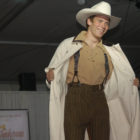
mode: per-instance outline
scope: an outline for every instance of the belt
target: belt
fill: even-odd
[[[82,83],[77,82],[73,82],[68,84],[68,88],[73,87],[79,86],[80,87],[85,87],[90,88],[94,90],[103,90],[104,88],[103,84],[93,85],[89,85]]]

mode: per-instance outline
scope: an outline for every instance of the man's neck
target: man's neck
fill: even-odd
[[[85,39],[85,41],[88,45],[89,47],[94,48],[95,48],[97,44],[102,40],[97,38],[96,38],[88,32],[87,33]]]

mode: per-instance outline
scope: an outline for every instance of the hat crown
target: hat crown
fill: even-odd
[[[92,10],[100,12],[106,15],[112,16],[111,15],[111,7],[109,3],[103,1],[97,4],[90,8],[92,9]]]

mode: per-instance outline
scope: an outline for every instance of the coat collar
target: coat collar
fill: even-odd
[[[66,59],[67,60],[72,56],[79,50],[80,50],[81,47],[82,49],[82,43],[79,43],[79,41],[73,41],[75,42],[71,41],[75,39],[73,39],[66,42],[68,43],[64,44],[67,45],[64,47],[68,47],[64,50],[66,51],[62,50],[63,51],[64,51],[63,55],[62,58],[64,58],[60,60],[56,63],[58,64],[55,64],[54,68],[58,67],[62,64],[65,63]]]

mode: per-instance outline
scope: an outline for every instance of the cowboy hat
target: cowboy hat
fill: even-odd
[[[110,18],[110,22],[109,29],[111,29],[117,26],[119,23],[121,19],[121,18],[113,16],[111,16],[111,7],[109,3],[103,1],[98,3],[97,4],[90,8],[85,8],[79,11],[76,15],[76,19],[82,26],[86,27],[86,22],[87,18],[91,17],[89,16],[98,15],[104,15]]]

